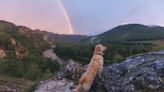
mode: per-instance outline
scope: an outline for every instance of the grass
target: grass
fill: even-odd
[[[164,51],[164,40],[158,40],[160,41],[156,41],[153,43],[157,44],[158,48],[162,50],[163,49]]]

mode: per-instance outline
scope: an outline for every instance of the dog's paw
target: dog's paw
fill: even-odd
[[[75,89],[73,89],[72,92],[77,92],[77,90]]]

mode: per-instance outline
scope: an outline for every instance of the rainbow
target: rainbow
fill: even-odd
[[[74,34],[73,28],[71,23],[69,15],[68,15],[66,10],[61,1],[62,0],[57,0],[57,2],[59,5],[61,9],[62,10],[68,24],[69,29],[69,33],[72,34]]]

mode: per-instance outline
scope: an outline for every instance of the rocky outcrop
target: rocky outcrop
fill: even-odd
[[[6,55],[4,50],[0,47],[0,59],[4,58]]]
[[[128,58],[124,61],[122,63],[116,64],[112,64],[114,65],[104,67],[102,75],[103,77],[102,76],[104,86],[107,90],[109,92],[163,92],[164,90],[164,51],[158,51],[160,52],[156,52],[139,55],[133,56]]]
[[[36,89],[35,92],[72,92],[72,88],[73,89],[76,82],[76,79],[80,77],[76,77],[81,75],[78,75],[80,74],[76,72],[79,70],[81,70],[81,64],[77,63],[72,60],[69,60],[68,63],[65,68],[66,68],[64,72],[63,71],[55,74],[56,75],[51,78],[47,80],[43,81],[41,81],[39,85]]]
[[[91,92],[164,92],[164,51],[157,51],[159,52],[154,52],[145,54],[135,55],[137,56],[132,56],[128,58],[122,62],[118,64],[108,65],[110,66],[105,66],[102,73],[102,79],[96,78],[90,91]],[[54,77],[47,81],[41,82],[41,83],[36,91],[37,92],[71,92],[71,90],[75,87],[76,87],[78,80],[83,72],[85,72],[87,65],[86,66],[82,66],[82,65],[72,61],[69,61],[68,65],[67,63],[66,71],[63,73],[58,74],[54,76]]]
[[[52,79],[40,82],[40,85],[35,92],[72,92],[70,88],[71,88],[71,87],[74,83],[73,82],[66,79],[61,79],[61,80],[54,78],[56,79]]]
[[[11,38],[11,43],[14,48],[17,59],[22,59],[23,58],[26,51],[24,47],[17,41],[13,38]]]
[[[51,78],[47,80],[43,81],[40,82],[38,87],[36,88],[35,92],[72,92],[73,89],[77,86],[79,78],[80,78],[82,74],[86,71],[87,67],[87,65],[83,65],[79,63],[75,62],[72,60],[68,60],[66,66],[64,70],[66,70],[61,72],[60,72],[56,74]],[[93,84],[96,84],[94,85],[93,85],[91,91],[89,92],[105,92],[100,79],[96,78]]]

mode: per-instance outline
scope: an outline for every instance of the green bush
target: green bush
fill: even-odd
[[[60,65],[56,62],[46,59],[39,57],[41,58],[36,58],[26,57],[21,60],[15,59],[13,57],[11,61],[11,59],[8,59],[4,61],[0,61],[0,74],[5,75],[12,76],[10,77],[23,78],[32,80],[36,80],[43,79],[45,77],[49,76],[60,69]]]
[[[24,77],[25,79],[34,80],[40,80],[38,79],[42,78],[43,74],[42,75],[41,69],[39,69],[38,65],[35,63],[31,63],[29,67],[27,69],[26,74],[25,72]]]
[[[23,75],[25,71],[23,68],[24,68],[24,65],[22,63],[15,60],[10,60],[8,61],[4,61],[0,63],[0,73],[3,74],[11,76],[20,78],[24,76]]]

